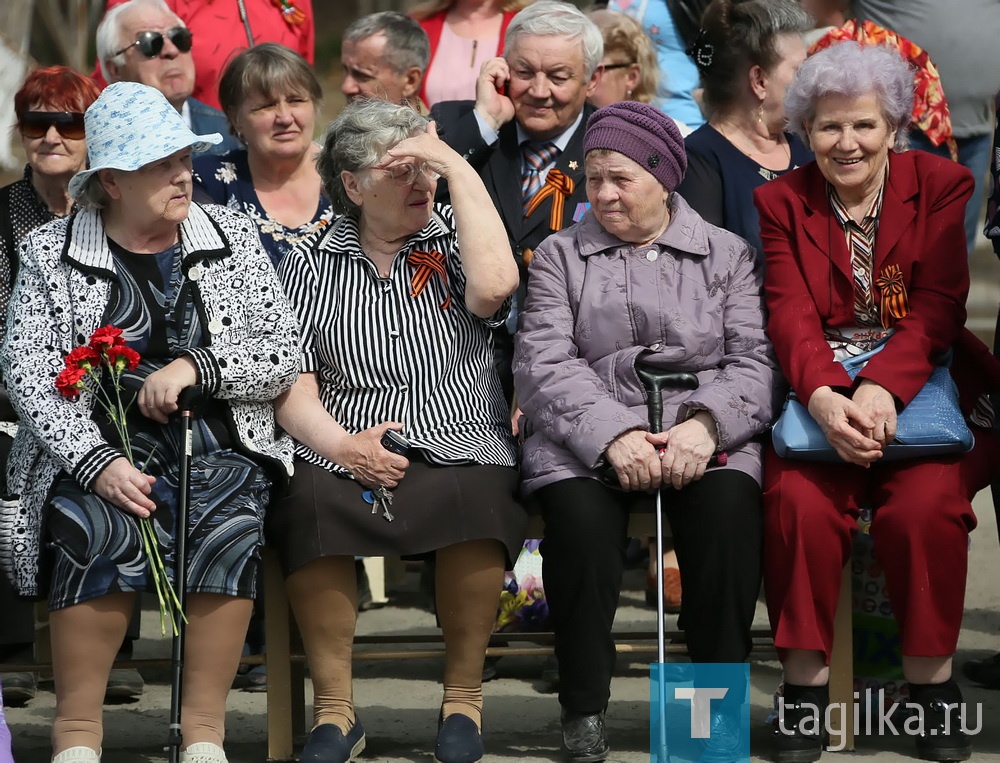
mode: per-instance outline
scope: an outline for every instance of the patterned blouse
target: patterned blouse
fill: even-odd
[[[39,226],[54,219],[56,216],[38,195],[32,184],[32,167],[26,164],[22,179],[0,190],[0,336],[5,324],[12,279],[16,270],[17,256],[16,248],[27,233]]]
[[[329,199],[321,193],[316,213],[310,221],[295,228],[286,227],[268,214],[256,193],[250,171],[247,150],[240,149],[221,156],[201,156],[194,159],[194,170],[197,201],[217,203],[246,214],[257,224],[264,247],[276,268],[283,257],[301,242],[329,225],[334,215]]]

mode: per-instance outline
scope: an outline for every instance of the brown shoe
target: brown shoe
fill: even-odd
[[[681,577],[679,570],[675,568],[664,568],[664,612],[670,614],[677,614],[681,611],[682,591]],[[645,598],[648,605],[652,607],[656,607],[656,581],[655,574],[647,573]]]

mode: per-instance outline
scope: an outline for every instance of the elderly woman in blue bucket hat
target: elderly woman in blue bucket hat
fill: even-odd
[[[173,567],[180,450],[174,415],[180,390],[199,383],[206,394],[192,431],[190,518],[187,528],[187,632],[182,707],[183,762],[222,763],[226,697],[237,668],[256,589],[264,510],[272,491],[287,479],[292,454],[289,438],[277,436],[271,401],[292,384],[299,373],[296,324],[252,221],[225,208],[192,204],[191,154],[221,141],[219,134],[195,135],[159,91],[134,82],[109,86],[84,115],[90,168],[76,175],[68,187],[80,211],[36,229],[23,241],[2,362],[10,396],[22,422],[10,460],[7,483],[20,499],[18,512],[0,517],[0,560],[21,596],[48,597],[56,691],[56,713],[52,731],[53,763],[99,760],[103,740],[102,705],[107,679],[137,594],[157,588],[137,519],[149,518],[169,578]],[[63,369],[78,366],[95,331],[102,330],[122,358],[119,383],[106,371],[69,396]],[[99,400],[120,394],[127,403],[124,437],[112,423]]]

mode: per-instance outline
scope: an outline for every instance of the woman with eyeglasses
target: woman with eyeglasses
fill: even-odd
[[[274,43],[262,43],[235,56],[226,68],[219,85],[220,99],[231,128],[243,147],[221,157],[208,155],[195,160],[196,199],[229,206],[250,216],[258,226],[262,242],[276,267],[293,247],[330,223],[333,217],[333,209],[323,189],[315,164],[319,146],[313,141],[317,112],[322,99],[321,87],[311,67],[304,58],[287,47]]]
[[[9,298],[19,259],[17,250],[22,239],[35,228],[55,218],[67,215],[74,206],[67,189],[72,176],[86,166],[86,145],[82,112],[100,95],[93,81],[64,66],[55,66],[32,71],[14,98],[16,124],[27,160],[22,179],[0,189],[0,338],[4,334]],[[34,639],[33,605],[17,599],[6,579],[0,581],[0,611],[4,612],[0,629],[0,658],[30,656]],[[0,382],[0,492],[6,494],[6,463],[18,417],[10,406],[5,387]],[[26,701],[34,697],[37,687],[37,675],[30,673],[4,674],[4,701]]]
[[[410,107],[364,99],[352,102],[329,127],[317,166],[339,216],[331,227],[291,253],[279,266],[279,276],[301,324],[303,372],[294,386],[276,402],[277,423],[297,441],[295,470],[287,497],[274,510],[265,529],[283,564],[290,601],[301,631],[314,685],[314,725],[300,760],[304,763],[346,763],[365,747],[365,730],[353,704],[351,660],[357,597],[354,556],[436,555],[436,609],[445,642],[444,688],[434,757],[442,763],[471,763],[482,758],[482,669],[504,574],[521,548],[526,516],[513,497],[518,480],[507,406],[493,360],[492,329],[505,323],[519,275],[499,216],[476,170],[437,137],[434,126]],[[448,181],[454,206],[433,204],[439,175]],[[391,440],[403,436],[410,449]]]

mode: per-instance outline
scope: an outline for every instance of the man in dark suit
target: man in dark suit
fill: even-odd
[[[583,13],[569,3],[539,0],[518,13],[507,28],[504,55],[485,62],[477,82],[476,101],[438,102],[431,111],[444,140],[466,157],[478,170],[504,222],[522,277],[506,331],[497,331],[498,366],[508,396],[513,391],[510,370],[512,339],[532,252],[546,237],[579,219],[587,209],[583,148],[583,136],[592,108],[585,103],[600,81],[603,50],[602,33]],[[447,199],[447,188],[439,192]]]

